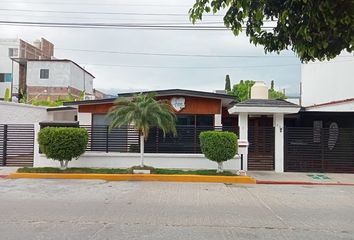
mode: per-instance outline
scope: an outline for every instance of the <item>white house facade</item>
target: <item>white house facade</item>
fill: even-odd
[[[353,98],[354,96],[354,55],[349,53],[342,53],[341,55],[330,61],[318,62],[311,62],[301,65],[301,105],[304,107],[335,101]]]

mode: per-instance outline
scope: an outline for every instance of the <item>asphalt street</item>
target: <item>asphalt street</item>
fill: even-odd
[[[354,239],[354,187],[344,186],[258,185],[232,185],[205,183],[124,182],[111,182],[91,180],[19,180],[2,179],[0,183],[0,240],[63,239],[141,239],[145,240],[174,239],[310,239]]]

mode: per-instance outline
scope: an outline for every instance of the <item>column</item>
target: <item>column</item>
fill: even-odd
[[[239,140],[246,141],[248,141],[248,113],[239,113],[238,117],[239,133]],[[240,155],[243,154],[243,170],[247,171],[248,169],[248,147],[243,147],[245,148],[239,148],[238,152]]]
[[[273,123],[275,134],[275,155],[274,153],[275,159],[275,172],[280,173],[284,172],[284,114],[280,113],[278,113],[273,115]]]
[[[217,127],[222,127],[222,115],[220,114],[215,114],[214,117],[214,126]]]

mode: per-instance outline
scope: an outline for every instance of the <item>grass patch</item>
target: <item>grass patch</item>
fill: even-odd
[[[35,168],[24,167],[17,170],[18,173],[69,173],[102,174],[129,174],[133,172],[133,169],[146,169],[150,170],[152,174],[158,174],[181,175],[204,175],[227,176],[235,176],[235,174],[229,171],[225,171],[222,173],[216,173],[216,170],[188,170],[168,169],[164,169],[149,167],[144,168],[134,167],[127,169],[111,168],[113,169],[103,168],[69,168],[65,170],[61,170],[58,168],[49,167]]]
[[[35,168],[23,167],[25,168],[20,168],[16,171],[19,173],[86,173],[107,174],[125,174],[130,173],[130,169],[117,169],[97,168],[69,168],[65,170],[61,170],[58,168],[49,167]]]

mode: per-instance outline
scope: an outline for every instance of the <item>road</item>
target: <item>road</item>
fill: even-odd
[[[271,239],[322,239],[354,239],[354,187],[336,186],[240,185],[185,183],[139,182],[112,182],[89,180],[33,180],[20,179],[16,180],[0,180],[0,240],[63,239],[130,239],[156,240],[163,239]]]

